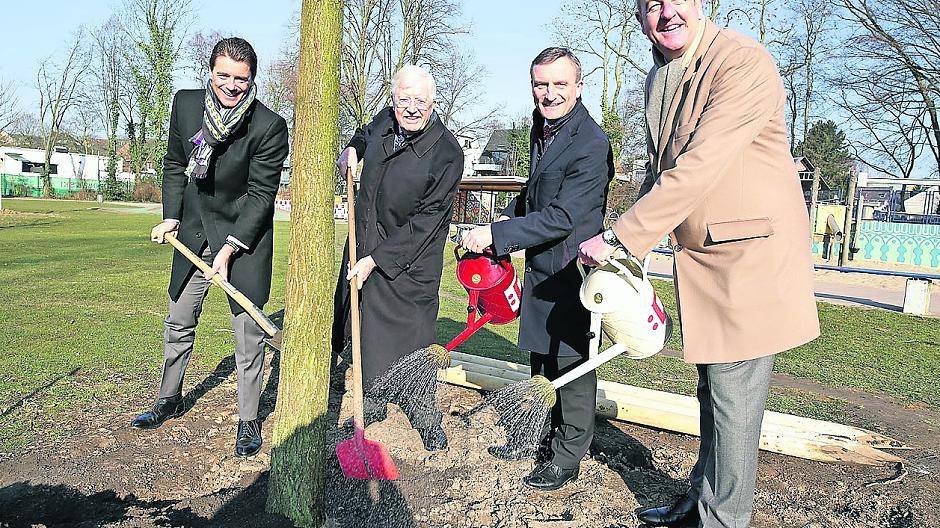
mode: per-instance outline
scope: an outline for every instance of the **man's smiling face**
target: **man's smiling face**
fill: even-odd
[[[660,52],[669,60],[679,57],[692,45],[701,20],[701,5],[700,0],[641,0],[637,3],[639,8],[637,17],[642,27],[643,32]]]
[[[578,67],[568,58],[563,57],[547,64],[539,64],[531,67],[531,79],[535,106],[545,119],[557,119],[566,115],[572,110],[581,94],[583,85],[579,73]]]

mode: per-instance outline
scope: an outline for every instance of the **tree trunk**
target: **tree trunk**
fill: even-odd
[[[280,361],[280,374],[267,505],[268,511],[284,515],[300,526],[318,526],[323,525],[326,466],[329,455],[326,434],[329,426],[327,414],[331,352],[330,341],[334,264],[334,230],[333,221],[334,165],[339,127],[339,79],[343,2],[328,0],[304,0],[301,15],[301,47],[293,153],[292,198],[292,220],[289,247],[290,262],[287,274],[284,348]]]

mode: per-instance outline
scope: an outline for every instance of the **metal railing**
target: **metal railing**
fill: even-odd
[[[874,207],[871,218],[875,220],[900,223],[929,224],[940,224],[940,192],[934,191],[921,192],[905,190],[869,188],[860,188],[857,195],[862,201],[863,207]]]

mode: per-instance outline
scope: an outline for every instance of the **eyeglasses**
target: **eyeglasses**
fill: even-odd
[[[419,111],[423,112],[429,109],[432,103],[423,99],[405,98],[399,98],[394,100],[394,106],[399,109],[406,109],[412,107],[412,106]]]

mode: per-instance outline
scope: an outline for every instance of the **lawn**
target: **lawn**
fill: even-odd
[[[107,212],[90,202],[4,199],[0,222],[0,384],[0,452],[13,452],[38,435],[51,433],[44,424],[80,409],[99,409],[114,402],[155,394],[162,361],[162,320],[165,315],[170,248],[149,243],[149,230],[160,218],[155,215]],[[889,395],[904,403],[940,408],[940,325],[937,320],[878,310],[861,309],[820,303],[823,338],[778,358],[776,370],[836,388],[851,387]],[[694,367],[662,355],[642,361],[616,360],[600,368],[602,378],[691,395],[696,379]],[[205,306],[188,382],[195,383],[233,351],[226,304],[220,291],[214,290]],[[466,295],[455,279],[449,247],[446,256],[438,334],[443,343],[462,330],[466,316]],[[528,361],[514,346],[517,324],[485,327],[461,347],[460,351],[524,362]],[[771,408],[835,420],[847,413],[841,401],[774,389]],[[275,275],[269,314],[283,307],[289,223],[275,223]],[[675,314],[672,283],[657,281],[656,286],[670,313]],[[344,242],[345,225],[336,226],[337,246]],[[335,271],[322,279],[335,284]],[[675,337],[669,347],[682,348]]]

